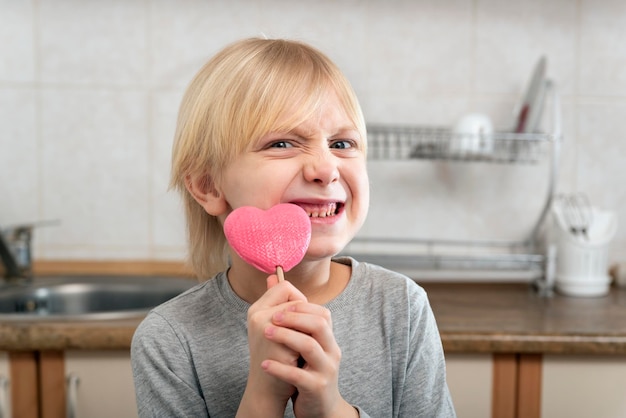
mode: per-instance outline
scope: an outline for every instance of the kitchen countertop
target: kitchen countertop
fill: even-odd
[[[494,284],[478,283],[464,284],[442,283],[424,283],[439,326],[444,348],[447,353],[534,353],[557,354],[626,354],[626,289],[613,288],[608,296],[597,298],[574,298],[557,295],[550,298],[541,298],[526,284]],[[0,350],[103,350],[128,349],[135,329],[141,319],[131,320],[85,322],[6,322],[0,324]]]
[[[576,354],[626,354],[626,288],[612,288],[608,296],[593,298],[574,298],[557,294],[548,298],[541,297],[527,284],[454,284],[435,283],[422,285],[427,291],[439,326],[445,352]]]

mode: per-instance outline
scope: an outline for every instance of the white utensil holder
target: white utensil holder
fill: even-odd
[[[611,280],[608,271],[609,244],[616,234],[617,228],[617,221],[615,213],[592,208],[592,220],[585,234],[578,232],[573,232],[567,223],[560,208],[556,205],[553,210],[553,231],[557,249],[555,287],[558,292],[569,296],[592,297],[604,296],[609,292]]]

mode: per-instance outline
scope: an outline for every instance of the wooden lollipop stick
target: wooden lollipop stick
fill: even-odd
[[[276,266],[276,273],[278,277],[279,282],[285,281],[284,280],[284,272],[282,266]]]

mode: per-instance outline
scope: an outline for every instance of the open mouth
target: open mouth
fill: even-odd
[[[310,218],[324,218],[336,215],[340,212],[343,207],[343,203],[337,202],[332,202],[328,203],[320,204],[300,203],[297,203],[297,205],[304,209],[307,214]]]

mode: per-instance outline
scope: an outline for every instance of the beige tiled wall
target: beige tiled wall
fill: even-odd
[[[61,224],[37,230],[36,257],[58,259],[180,259],[184,257],[184,222],[176,195],[167,191],[170,148],[178,104],[186,84],[204,61],[226,43],[245,36],[290,37],[311,42],[333,58],[353,82],[369,122],[451,125],[467,111],[487,112],[500,130],[511,126],[512,111],[525,86],[536,59],[543,53],[548,57],[548,73],[557,83],[562,97],[564,125],[563,156],[560,167],[559,192],[584,191],[598,207],[617,211],[622,221],[626,218],[626,123],[626,5],[620,0],[541,0],[517,1],[487,0],[355,0],[300,2],[281,0],[210,1],[206,0],[20,1],[0,0],[0,226],[37,220],[61,220]],[[405,162],[371,162],[373,202],[363,234],[425,237],[516,238],[527,233],[545,193],[546,164],[531,167]],[[612,261],[626,261],[626,229],[622,227],[612,246]]]

